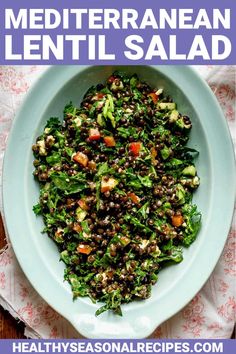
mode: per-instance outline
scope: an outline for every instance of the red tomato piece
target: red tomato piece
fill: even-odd
[[[101,135],[98,129],[94,128],[91,128],[89,131],[89,139],[90,141],[99,140],[101,136]]]
[[[129,195],[128,196],[132,201],[133,203],[138,204],[140,201],[140,199],[135,193],[131,192],[127,194]]]
[[[140,151],[141,149],[142,143],[140,142],[131,142],[129,148],[131,153],[135,156],[139,156]]]
[[[104,141],[106,146],[109,147],[114,147],[116,144],[115,140],[113,136],[106,136],[105,138],[104,136]]]
[[[152,98],[153,103],[156,104],[158,100],[158,95],[155,93],[151,93],[147,95]]]
[[[173,215],[171,221],[172,221],[172,225],[176,227],[178,227],[182,225],[184,220],[183,221],[183,216],[181,215]]]
[[[115,78],[114,76],[110,76],[107,81],[109,83],[114,83],[112,82],[116,79]]]
[[[97,93],[96,95],[98,100],[102,99],[105,95],[104,93]]]
[[[88,204],[87,204],[85,199],[80,199],[78,202],[78,203],[82,210],[88,211],[89,209],[89,208]]]
[[[88,158],[86,154],[85,156],[85,154],[81,152],[77,152],[73,157],[73,161],[77,162],[78,163],[85,167],[86,167],[88,163]]]
[[[80,224],[78,223],[74,223],[73,228],[74,231],[78,233],[82,231],[82,228]]]
[[[80,243],[77,247],[77,252],[83,254],[89,255],[91,253],[92,249],[89,245],[81,244]]]

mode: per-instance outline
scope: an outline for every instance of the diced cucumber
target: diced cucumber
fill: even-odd
[[[108,111],[109,107],[109,103],[110,103],[108,99],[105,101],[105,105],[103,107],[103,115],[106,119]]]
[[[82,121],[80,117],[76,117],[74,120],[75,125],[78,127],[80,127],[82,123]]]
[[[176,193],[176,195],[178,199],[178,204],[184,204],[185,202],[185,192],[184,188],[181,184],[177,184]]]
[[[65,261],[64,262],[64,263],[69,264],[70,264],[70,259],[69,254],[67,250],[65,250],[61,252],[60,257],[61,255],[61,260]]]
[[[114,116],[113,116],[111,111],[108,111],[107,116],[110,120],[113,127],[114,129],[116,126],[116,122]]]
[[[185,123],[183,117],[179,118],[178,118],[176,122],[176,124],[179,128],[184,129],[191,129],[192,126],[191,123]]]
[[[188,176],[193,176],[193,178],[196,174],[196,170],[195,166],[191,165],[189,166],[188,166],[185,168],[184,169],[182,172],[183,175]]]
[[[179,114],[180,113],[176,110],[173,110],[170,115],[169,120],[170,123],[176,122],[178,118]]]
[[[171,150],[166,146],[164,146],[164,147],[160,152],[163,159],[165,160],[170,156]]]
[[[77,221],[80,222],[82,222],[85,218],[87,214],[87,212],[79,207],[76,209],[76,211]]]
[[[104,126],[104,122],[105,123],[101,113],[100,112],[97,116],[97,122],[100,126]]]
[[[161,110],[166,110],[164,109],[171,110],[175,110],[176,108],[176,103],[170,102],[161,102],[159,103],[158,104],[158,108]]]
[[[114,112],[114,104],[112,96],[109,94],[106,96],[108,97],[110,110],[112,112]]]

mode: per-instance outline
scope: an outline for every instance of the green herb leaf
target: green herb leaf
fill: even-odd
[[[42,214],[42,209],[40,203],[37,204],[33,206],[33,212],[36,214],[34,215],[38,215]]]
[[[150,202],[146,202],[138,211],[138,213],[140,213],[144,219],[148,217],[149,209]]]
[[[61,162],[61,157],[60,153],[56,152],[53,152],[53,154],[46,157],[46,160],[49,165],[54,165],[60,162]]]
[[[143,186],[150,188],[152,187],[153,183],[149,176],[148,175],[143,177],[139,175],[138,176],[138,177]]]
[[[84,174],[83,173],[79,173],[75,176],[69,176],[64,172],[53,172],[50,176],[53,183],[58,189],[64,191],[66,195],[67,194],[71,194],[80,192],[87,188],[88,188],[88,186],[86,182],[86,178]]]
[[[61,127],[61,123],[59,119],[60,118],[55,117],[51,117],[47,122],[47,123],[45,127],[46,128],[50,128],[52,132],[53,129],[55,129],[55,130],[60,128]]]

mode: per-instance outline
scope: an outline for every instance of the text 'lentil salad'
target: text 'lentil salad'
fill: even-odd
[[[156,283],[160,269],[167,264],[182,262],[182,246],[188,247],[195,239],[201,224],[201,216],[196,207],[191,201],[193,192],[199,185],[199,178],[193,161],[198,152],[186,146],[192,125],[189,117],[179,114],[175,103],[163,93],[162,89],[154,90],[135,75],[130,77],[121,72],[115,72],[105,83],[90,88],[85,95],[79,108],[70,103],[65,107],[63,124],[56,118],[49,119],[42,135],[38,137],[33,147],[35,168],[34,175],[40,185],[40,202],[33,208],[36,215],[42,214],[45,225],[44,231],[56,242],[60,251],[61,259],[66,264],[65,278],[71,285],[74,298],[89,296],[93,302],[100,301],[105,303],[96,313],[96,316],[109,309],[118,314],[122,314],[120,305],[136,299],[147,299],[151,293],[151,285]]]

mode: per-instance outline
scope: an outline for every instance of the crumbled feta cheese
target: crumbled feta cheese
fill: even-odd
[[[74,119],[74,123],[75,123],[77,127],[80,127],[82,123],[82,122],[81,118],[77,117]]]
[[[39,155],[43,156],[47,155],[45,144],[45,141],[44,140],[40,140],[37,142],[37,146],[39,147]]]
[[[91,235],[84,232],[83,231],[83,236],[85,239],[89,239],[91,236]]]
[[[55,139],[52,135],[48,135],[46,138],[46,143],[50,146],[51,146],[55,143]]]
[[[96,278],[101,280],[102,281],[108,280],[106,279],[108,278],[106,272],[103,272],[101,273],[96,274]]]
[[[158,95],[162,94],[163,90],[162,88],[160,90],[159,88],[156,92],[155,91],[156,95]]]
[[[149,244],[149,240],[144,239],[144,241],[143,239],[140,245],[139,243],[139,247],[142,249],[145,249],[148,244]]]

